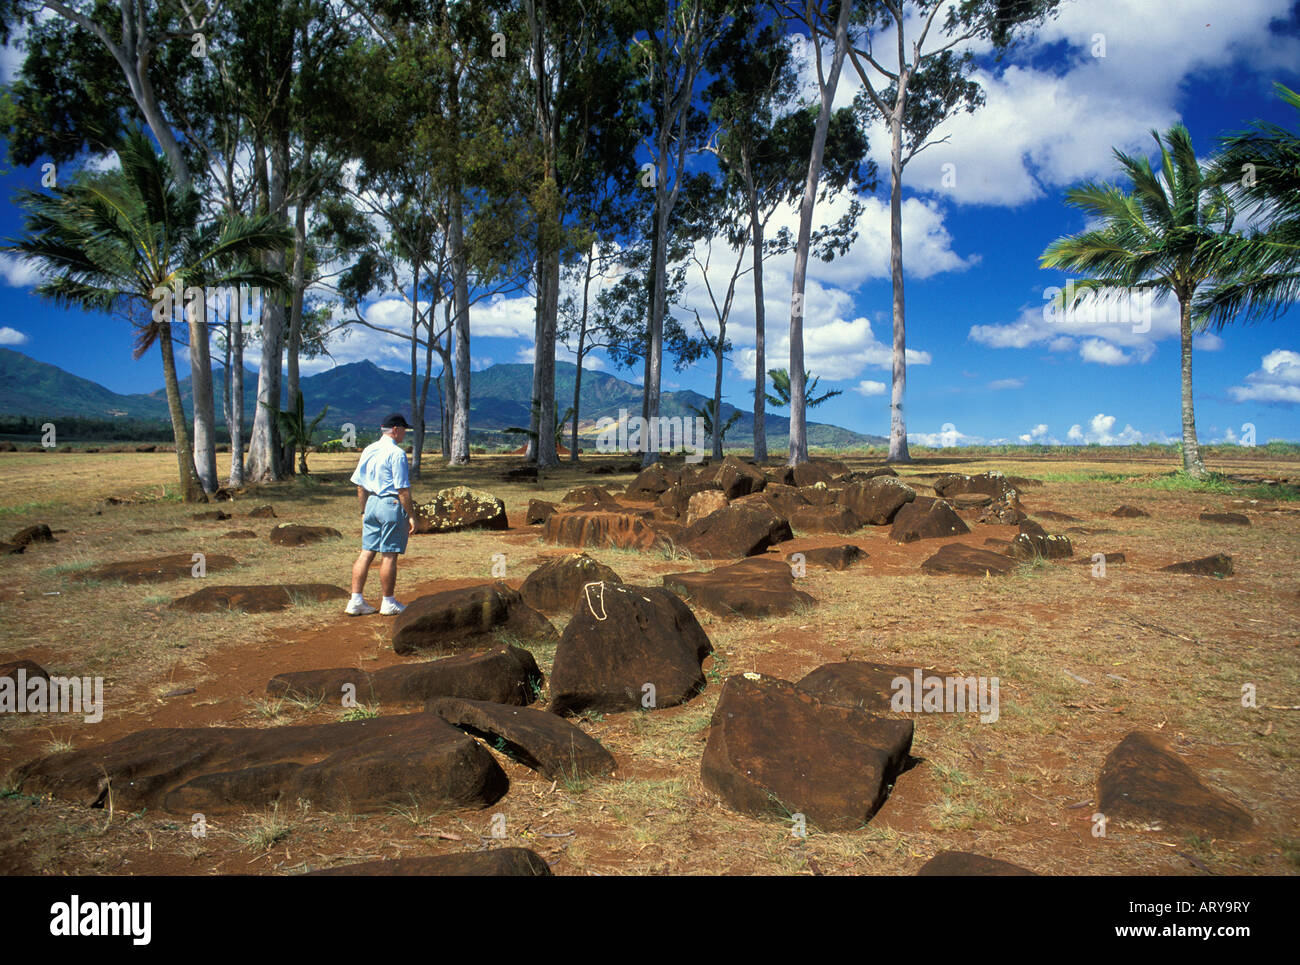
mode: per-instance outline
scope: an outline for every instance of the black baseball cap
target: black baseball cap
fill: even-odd
[[[388,429],[398,427],[406,429],[412,428],[406,421],[401,414],[395,413],[385,418],[381,424],[381,429]]]

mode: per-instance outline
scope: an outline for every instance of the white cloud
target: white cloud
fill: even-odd
[[[1221,337],[1211,332],[1205,332],[1193,337],[1193,346],[1195,350],[1204,351],[1219,351],[1224,347],[1225,343]]]
[[[1236,402],[1248,401],[1291,404],[1300,403],[1300,353],[1291,350],[1277,349],[1262,357],[1260,369],[1247,375],[1244,380],[1246,384],[1229,388],[1229,393]]]
[[[1007,378],[992,381],[987,384],[987,388],[996,391],[1021,388],[1025,385],[1026,381],[1024,378]]]
[[[885,383],[876,381],[864,380],[852,389],[853,391],[866,397],[882,395],[887,391],[887,387]]]
[[[910,443],[933,448],[947,448],[965,445],[977,445],[982,444],[986,441],[981,437],[968,435],[959,431],[953,423],[944,423],[941,427],[939,432],[909,432],[907,438]]]
[[[1050,434],[1049,427],[1047,424],[1038,424],[1028,432],[1020,435],[1017,440],[1024,444],[1035,444],[1056,445],[1060,444],[1059,440]]]
[[[0,327],[0,346],[13,346],[26,344],[30,339],[26,334],[10,327]]]
[[[1067,434],[1067,440],[1074,443],[1087,444],[1096,443],[1102,445],[1131,445],[1154,441],[1159,442],[1167,441],[1167,437],[1163,435],[1158,438],[1141,433],[1128,424],[1118,433],[1112,432],[1117,421],[1116,416],[1099,414],[1092,417],[1086,430],[1079,424],[1072,425]]]
[[[1083,361],[1112,366],[1128,364],[1131,360],[1123,351],[1108,342],[1095,338],[1086,340],[1079,346],[1079,356]]]
[[[35,261],[8,254],[0,254],[0,274],[5,284],[14,287],[30,287],[38,283],[44,278]]]

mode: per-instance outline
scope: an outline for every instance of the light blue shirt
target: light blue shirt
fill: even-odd
[[[398,490],[410,488],[409,467],[405,451],[385,434],[380,439],[363,450],[356,470],[351,478],[351,482],[378,496],[397,496]]]

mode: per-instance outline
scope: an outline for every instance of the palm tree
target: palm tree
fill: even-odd
[[[294,404],[291,409],[276,412],[278,427],[282,438],[288,445],[297,449],[299,456],[298,472],[303,475],[309,475],[307,460],[307,451],[318,427],[328,413],[328,404],[309,424],[305,418],[305,406],[303,394],[300,390],[295,393]]]
[[[1249,235],[1229,235],[1219,240],[1223,276],[1197,307],[1206,324],[1219,329],[1239,315],[1276,317],[1300,298],[1300,135],[1275,124],[1258,121],[1249,130],[1221,138],[1224,148],[1212,167],[1215,182],[1229,192],[1239,211],[1258,217],[1261,227]],[[1280,84],[1274,84],[1283,100],[1300,112],[1300,94]]]
[[[790,404],[791,390],[789,371],[783,368],[768,370],[768,374],[772,379],[775,395],[764,392],[767,402],[777,408],[784,408]],[[820,378],[813,378],[810,371],[805,370],[806,406],[810,408],[817,406],[830,399],[842,394],[843,390],[833,390],[818,397],[812,396]]]
[[[714,433],[716,404],[714,399],[706,399],[701,406],[688,406],[690,412],[703,421],[705,435],[712,439]],[[729,419],[719,425],[718,432],[718,448],[714,452],[714,458],[721,458],[720,451],[721,444],[725,437],[726,432],[738,421],[741,415],[741,411],[735,408]]]
[[[36,261],[45,276],[34,292],[64,307],[124,315],[138,328],[133,357],[140,358],[157,341],[162,358],[166,396],[175,439],[182,497],[191,502],[207,501],[196,470],[174,361],[172,290],[195,287],[253,285],[275,290],[283,281],[257,268],[220,271],[220,263],[253,263],[255,254],[290,243],[289,234],[270,218],[227,217],[213,221],[202,220],[202,198],[192,186],[182,184],[141,128],[129,130],[116,146],[121,169],[97,175],[82,175],[48,193],[19,191],[17,200],[24,213],[24,236],[0,248]]]
[[[557,418],[554,428],[555,445],[557,450],[562,447],[563,432],[565,423],[574,416],[574,409],[571,405],[562,416]],[[509,427],[502,430],[503,434],[511,434],[524,436],[535,443],[538,436],[538,431],[531,428]],[[532,410],[540,410],[540,403],[536,402],[531,406]]]
[[[1148,159],[1114,152],[1130,183],[1130,191],[1112,184],[1091,182],[1066,192],[1067,203],[1101,222],[1098,227],[1053,241],[1040,258],[1040,267],[1079,271],[1091,276],[1074,282],[1074,291],[1126,289],[1131,299],[1136,292],[1150,292],[1157,301],[1173,294],[1180,306],[1181,360],[1182,451],[1184,471],[1195,478],[1205,478],[1206,472],[1200,456],[1195,424],[1192,387],[1192,343],[1194,307],[1199,289],[1214,278],[1219,261],[1213,247],[1232,229],[1233,211],[1225,193],[1198,162],[1188,130],[1179,123],[1162,136],[1152,131],[1160,152],[1160,172],[1154,171]]]

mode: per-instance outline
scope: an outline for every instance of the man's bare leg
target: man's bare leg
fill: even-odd
[[[397,574],[397,553],[382,553],[380,567],[380,577],[383,596],[390,599],[394,597]]]
[[[363,594],[369,568],[375,556],[375,551],[362,550],[353,566],[351,588],[353,594]],[[382,564],[381,566],[381,582],[382,580]]]

